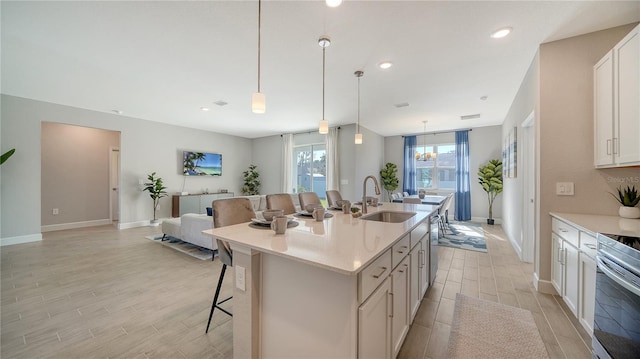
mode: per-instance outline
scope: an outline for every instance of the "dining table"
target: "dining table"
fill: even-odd
[[[428,195],[423,197],[422,200],[422,204],[437,205],[441,205],[444,201],[446,198],[446,196],[432,195]],[[394,199],[393,202],[397,203],[401,203],[403,202],[403,198],[419,198],[419,196],[417,195],[410,195],[402,198]]]

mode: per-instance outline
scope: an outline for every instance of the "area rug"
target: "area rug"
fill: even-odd
[[[452,222],[443,237],[442,232],[439,236],[439,245],[475,251],[487,252],[486,242],[481,224],[470,222]]]
[[[548,354],[532,315],[530,311],[497,303],[491,301],[474,298],[458,293],[456,297],[452,324],[448,346],[448,358],[548,358]]]
[[[152,235],[144,237],[153,241],[151,242],[163,244],[162,245],[172,249],[186,254],[198,259],[203,260],[211,260],[214,253],[212,250],[194,245],[173,237],[169,237],[163,241],[161,240],[163,235],[159,234],[160,235]]]

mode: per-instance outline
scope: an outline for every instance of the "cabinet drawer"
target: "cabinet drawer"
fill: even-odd
[[[427,219],[424,220],[424,221],[420,223],[417,227],[412,230],[410,236],[410,247],[413,248],[417,245],[424,236],[428,233],[429,229],[429,224]]]
[[[570,243],[577,248],[579,245],[579,231],[575,228],[553,217],[552,222],[552,231],[565,240]]]
[[[584,253],[591,257],[594,260],[596,255],[597,249],[597,238],[588,233],[584,232],[580,232],[580,244],[579,249]]]
[[[372,263],[359,273],[358,278],[358,299],[359,303],[363,303],[366,299],[389,275],[391,271],[392,259],[391,250],[388,250],[384,253]]]
[[[408,254],[410,250],[410,235],[408,234],[400,240],[395,244],[393,245],[392,250],[392,268],[395,268]]]

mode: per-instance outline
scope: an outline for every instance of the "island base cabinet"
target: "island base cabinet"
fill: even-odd
[[[393,352],[392,358],[395,358],[399,352],[409,329],[409,316],[408,297],[409,281],[409,258],[405,257],[403,261],[395,268],[391,275],[392,283],[392,306],[393,310],[392,315],[392,346]]]
[[[391,329],[392,325],[391,290],[391,281],[388,277],[383,282],[358,309],[358,358],[364,359],[375,358],[391,358]]]
[[[566,241],[563,242],[563,253],[565,257],[564,263],[565,271],[564,273],[565,277],[563,280],[564,288],[563,298],[565,302],[574,315],[577,316],[578,302],[578,272],[579,268],[578,249],[570,244]]]
[[[582,325],[589,334],[593,333],[595,302],[596,262],[592,258],[580,252],[579,277],[580,275],[580,295],[578,315],[579,320]]]
[[[421,260],[422,250],[420,245],[416,245],[410,253],[410,286],[409,303],[410,315],[409,322],[412,322],[416,315],[420,305],[422,296],[420,294],[420,280]]]
[[[562,239],[556,235],[557,234],[552,233],[552,262],[551,268],[552,274],[551,281],[559,296],[564,296],[563,286],[564,266],[563,243]]]

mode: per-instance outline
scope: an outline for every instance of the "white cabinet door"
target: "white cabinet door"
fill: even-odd
[[[564,279],[563,277],[564,291],[563,298],[566,304],[577,318],[578,298],[579,292],[578,288],[579,284],[579,262],[578,249],[566,241],[563,241],[564,267]]]
[[[614,111],[613,106],[614,102],[613,69],[613,50],[610,50],[594,67],[594,119],[595,123],[594,132],[595,136],[594,141],[594,158],[595,166],[608,166],[613,165],[613,133]]]
[[[395,268],[391,275],[392,283],[392,306],[393,310],[392,319],[392,358],[395,358],[399,352],[409,329],[409,308],[408,304],[410,287],[409,282],[409,259],[406,255],[404,260]]]
[[[626,166],[640,163],[640,119],[640,64],[640,36],[639,27],[636,27],[613,48],[614,68],[614,88],[616,89],[614,107],[617,128],[613,131],[619,140],[615,141],[617,157],[616,164]]]
[[[430,257],[430,249],[431,251],[430,242],[430,233],[428,232],[421,240],[421,254],[420,252],[421,259],[421,263],[419,280],[420,284],[420,299],[423,298],[429,286]]]
[[[562,245],[563,240],[554,233],[552,233],[552,263],[551,267],[552,273],[551,281],[559,296],[564,296],[563,283],[562,281],[564,272],[563,263],[564,259]]]
[[[410,290],[409,299],[410,315],[409,322],[412,322],[419,308],[422,298],[420,290],[420,274],[422,261],[421,256],[422,250],[420,244],[417,244],[412,250],[409,257],[410,265]]]
[[[580,292],[578,318],[582,325],[589,334],[593,333],[594,312],[595,306],[595,292],[596,270],[596,264],[594,260],[583,253],[580,253],[579,273],[580,281]]]
[[[375,358],[390,358],[391,352],[391,318],[392,312],[390,308],[391,296],[391,288],[390,279],[386,278],[383,282],[358,309],[358,357],[362,359]]]

